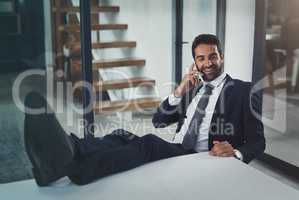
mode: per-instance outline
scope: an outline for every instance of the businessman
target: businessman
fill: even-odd
[[[62,177],[67,176],[76,184],[81,185],[87,184],[102,177],[134,168],[149,162],[171,157],[207,151],[213,156],[228,157],[233,157],[247,163],[263,152],[265,148],[265,140],[263,130],[263,125],[259,118],[259,114],[261,110],[261,104],[257,95],[251,93],[251,83],[233,79],[223,72],[223,63],[224,59],[219,40],[216,36],[209,34],[203,34],[196,37],[193,43],[192,48],[194,63],[184,77],[182,81],[172,94],[162,102],[153,117],[153,125],[157,128],[162,128],[177,122],[177,130],[173,142],[168,142],[154,135],[150,134],[140,137],[126,131],[119,129],[102,138],[90,136],[81,140],[72,134],[70,136],[66,134],[55,117],[54,113],[44,113],[36,115],[25,113],[25,145],[27,153],[32,163],[34,177],[38,185],[45,186],[57,180]],[[30,93],[25,100],[25,107],[33,109],[48,107],[45,99],[36,93]]]

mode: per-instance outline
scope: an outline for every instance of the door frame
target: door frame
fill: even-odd
[[[265,50],[266,44],[265,40],[266,26],[266,1],[264,0],[256,0],[255,3],[255,26],[254,39],[253,60],[253,64],[252,69],[253,67],[252,76],[252,82],[255,83],[262,79],[264,77],[265,73],[264,67],[260,67],[265,65],[265,60],[266,54]]]
[[[81,64],[82,78],[83,82],[87,84],[83,89],[82,95],[83,103],[83,108],[84,114],[83,112],[84,126],[84,137],[87,137],[89,135],[94,135],[94,115],[93,108],[89,109],[89,105],[93,104],[94,98],[93,92],[88,89],[88,85],[93,85],[92,59],[91,46],[91,6],[90,1],[80,0],[80,27],[81,35],[80,33],[81,53]]]
[[[175,3],[175,47],[175,51],[174,58],[175,62],[174,67],[175,65],[174,72],[174,80],[177,85],[181,82],[182,76],[182,60],[183,36],[183,0],[176,0]]]

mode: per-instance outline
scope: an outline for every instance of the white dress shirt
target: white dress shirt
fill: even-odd
[[[199,131],[198,140],[194,150],[197,152],[208,151],[208,142],[210,126],[212,119],[213,114],[216,106],[217,101],[219,97],[225,81],[226,73],[222,73],[222,74],[212,81],[210,82],[203,82],[203,87],[201,88],[193,99],[189,106],[188,106],[186,114],[187,118],[185,119],[184,123],[181,128],[179,133],[177,133],[175,137],[173,142],[176,143],[182,143],[184,137],[187,132],[187,130],[194,114],[199,101],[203,94],[205,89],[205,85],[208,83],[214,86],[214,88],[210,97],[209,100],[208,104],[206,108],[206,113],[199,128]],[[169,104],[172,105],[177,105],[180,103],[181,99],[176,97],[172,94],[168,97]]]

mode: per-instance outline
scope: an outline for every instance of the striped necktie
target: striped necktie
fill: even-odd
[[[195,146],[197,142],[197,140],[199,133],[199,128],[205,116],[205,110],[208,104],[210,95],[212,94],[212,91],[214,88],[215,87],[210,84],[206,84],[204,93],[200,99],[197,105],[196,110],[192,118],[187,131],[184,137],[182,144],[185,149],[189,150],[194,149]]]

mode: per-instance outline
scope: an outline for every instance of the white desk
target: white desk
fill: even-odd
[[[122,173],[107,177],[86,186],[77,186],[69,183],[67,179],[50,187],[38,188],[33,180],[0,185],[0,197],[4,200],[18,200],[22,199],[37,200],[59,199],[60,200],[160,200],[214,200],[218,199],[227,200],[285,200],[299,199],[299,192],[291,187],[287,186],[272,178],[235,159],[231,158],[213,158],[204,153],[172,158],[156,162]]]

